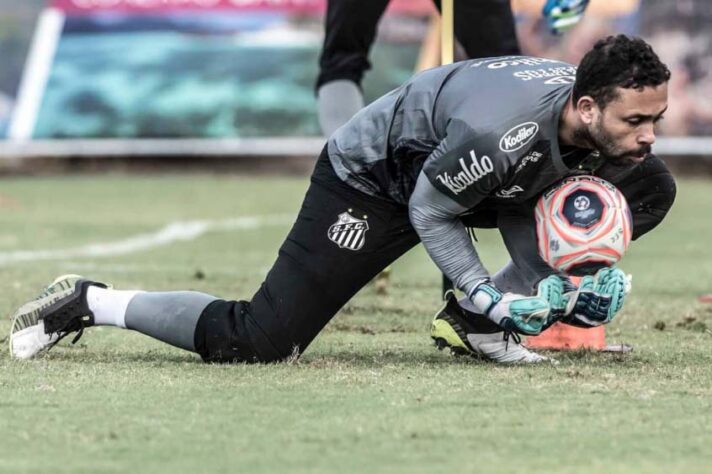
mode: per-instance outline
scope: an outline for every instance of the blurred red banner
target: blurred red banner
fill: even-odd
[[[51,5],[68,13],[95,13],[109,11],[139,13],[143,12],[148,13],[187,10],[258,10],[315,13],[325,12],[327,0],[52,0]],[[425,15],[433,11],[432,0],[392,0],[389,5],[388,11],[404,14]]]

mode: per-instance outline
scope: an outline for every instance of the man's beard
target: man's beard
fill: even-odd
[[[651,145],[646,145],[632,151],[627,151],[616,145],[615,141],[611,135],[602,127],[599,119],[590,129],[585,127],[576,128],[573,133],[573,137],[576,143],[586,143],[600,152],[603,156],[612,161],[621,163],[632,162],[634,158],[638,158],[646,155],[651,152]]]

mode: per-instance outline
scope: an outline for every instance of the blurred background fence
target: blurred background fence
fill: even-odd
[[[167,157],[180,158],[280,156],[310,156],[316,154],[325,141],[319,134],[313,88],[322,38],[325,0],[22,0],[0,0],[0,133],[0,158],[8,170],[20,166],[29,158],[91,157],[96,158]],[[708,0],[593,0],[583,21],[563,37],[551,37],[539,19],[543,0],[511,0],[517,19],[519,40],[525,54],[553,57],[576,63],[596,39],[618,31],[646,37],[671,68],[670,107],[660,128],[661,137],[654,150],[674,161],[673,166],[710,172],[712,152],[712,18]],[[434,9],[430,0],[392,0],[372,53],[373,66],[363,85],[368,101],[399,85],[413,73]]]

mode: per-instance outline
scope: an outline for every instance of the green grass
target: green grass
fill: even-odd
[[[625,355],[579,352],[557,354],[559,366],[506,367],[454,357],[434,349],[428,338],[429,320],[438,306],[439,275],[420,248],[411,252],[395,265],[389,295],[380,296],[369,286],[342,310],[297,363],[276,365],[204,365],[195,356],[134,333],[111,328],[90,329],[75,347],[65,342],[42,359],[20,362],[9,359],[5,340],[0,355],[0,473],[206,472],[219,473],[325,472],[622,472],[708,472],[712,461],[712,339],[707,328],[712,322],[712,306],[695,302],[698,295],[712,291],[712,181],[683,180],[675,208],[660,229],[633,244],[621,267],[634,275],[634,291],[619,318],[608,329],[608,341],[633,344],[636,351]],[[152,232],[176,220],[218,220],[235,216],[295,214],[306,186],[307,180],[198,176],[135,177],[97,176],[93,177],[4,179],[0,188],[0,259],[9,252],[77,247]],[[259,284],[290,224],[251,230],[215,231],[193,240],[117,257],[59,259],[1,265],[1,310],[6,316],[60,273],[76,272],[111,282],[120,289],[195,289],[226,297],[249,297]],[[497,233],[480,232],[479,251],[492,271],[507,258]],[[10,321],[2,319],[0,331],[6,335]]]

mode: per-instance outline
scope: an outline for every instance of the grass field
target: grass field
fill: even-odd
[[[431,346],[427,328],[438,303],[440,277],[421,249],[414,250],[395,265],[389,295],[380,296],[369,286],[343,309],[298,362],[278,365],[204,365],[197,357],[130,332],[111,328],[90,329],[75,347],[64,343],[40,359],[22,362],[9,359],[6,338],[0,355],[0,473],[208,472],[213,473],[334,472],[602,472],[710,472],[712,464],[712,320],[712,306],[695,302],[699,294],[712,292],[712,181],[682,180],[677,205],[660,229],[633,244],[621,267],[634,275],[634,290],[621,316],[608,328],[608,341],[634,344],[634,352],[623,355],[583,352],[557,354],[559,366],[505,367],[451,356]],[[250,297],[266,272],[300,202],[307,179],[223,177],[205,176],[114,176],[4,179],[0,188],[0,269],[2,289],[0,339],[8,333],[10,312],[61,273],[74,272],[111,282],[120,289],[193,289],[230,297]],[[204,229],[193,237],[132,251],[164,226],[180,221],[201,221],[171,229]],[[486,264],[493,270],[506,261],[497,233],[481,232],[479,249]],[[252,227],[225,220],[247,216],[275,218]],[[88,247],[113,242],[124,246]],[[142,234],[143,240],[123,241]]]

